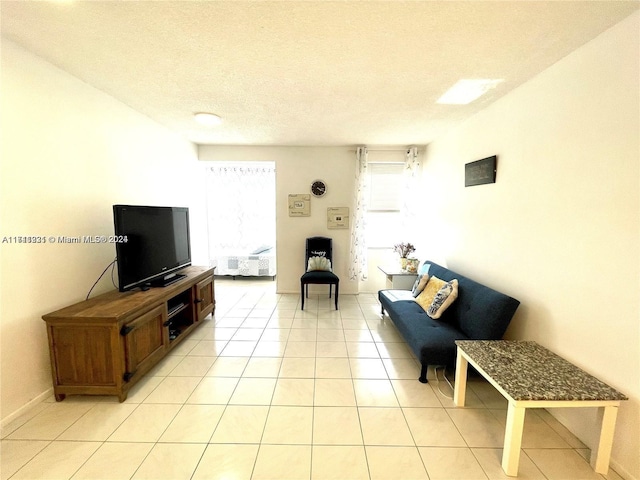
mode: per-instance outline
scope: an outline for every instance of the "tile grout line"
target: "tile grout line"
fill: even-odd
[[[208,441],[204,444],[204,448],[198,460],[193,467],[192,476],[197,472],[207,450],[211,444],[210,442],[219,426],[224,413],[230,405],[230,401],[238,387],[240,379],[245,378],[255,378],[253,377],[243,377],[248,370],[251,359],[258,358],[268,358],[266,357],[254,357],[258,342],[262,339],[266,332],[269,321],[266,325],[262,326],[260,336],[250,354],[247,355],[247,360],[238,376],[235,372],[233,377],[239,379],[234,387],[227,401],[223,405],[224,407],[216,425],[211,434]],[[316,337],[315,339],[316,353],[314,357],[313,374],[312,408],[311,423],[311,441],[310,439],[311,455],[309,468],[310,473],[309,477],[313,479],[313,457],[314,437],[315,415],[317,406],[315,404],[315,396],[317,392],[318,370],[318,360],[317,349],[319,341],[317,333],[324,328],[320,328],[320,315],[325,314],[325,309],[321,308],[315,310],[315,323]],[[405,424],[409,431],[413,442],[413,446],[417,451],[423,466],[428,475],[424,458],[420,453],[415,437],[409,426],[405,410],[398,397],[398,387],[392,381],[390,374],[391,363],[385,363],[380,350],[386,341],[380,338],[378,343],[372,335],[377,353],[386,374],[386,379],[391,385],[394,396],[399,406],[390,408],[400,408]],[[357,379],[354,376],[354,366],[351,360],[361,358],[357,356],[351,356],[351,352],[347,351],[346,359],[352,386],[356,402],[355,407],[358,414],[358,419],[361,439],[366,461],[369,478],[371,478],[371,465],[365,442],[362,419],[360,416],[360,409],[368,407],[359,404],[356,394],[355,385]],[[274,377],[269,376],[260,378],[274,378],[275,383],[268,406],[267,415],[265,418],[265,423],[262,429],[260,441],[252,469],[252,474],[254,474],[258,459],[258,455],[266,432],[267,424],[273,406],[278,381],[281,377],[280,374],[283,369],[283,363],[285,351],[283,350],[276,358],[280,358],[280,364],[277,372]],[[187,404],[188,398],[187,401],[182,402],[179,408],[171,420],[165,427],[163,431],[155,442],[141,442],[144,443],[152,443],[152,447],[149,451],[136,467],[135,472],[139,470],[155,447],[161,443],[166,443],[158,441],[162,436],[170,427],[177,417]],[[440,404],[440,408],[444,409],[447,414],[447,417],[458,433],[463,440],[466,448],[472,453],[475,460],[482,467],[476,453],[469,445],[469,441],[464,437],[456,424],[450,414],[451,407],[448,408],[439,397],[437,397]],[[241,304],[242,311],[248,310],[239,326],[234,327],[234,334],[242,328],[254,328],[249,326],[241,327],[245,322],[251,318],[260,318],[258,317],[250,317],[251,313],[258,310],[256,306],[260,300],[266,296],[264,294],[254,300],[255,304],[252,308],[247,309]],[[153,392],[157,390],[162,381],[160,381],[146,394],[125,419],[120,421],[119,426],[106,438],[108,439],[122,424],[128,418],[146,401]],[[373,330],[372,329],[373,320],[369,314],[365,313],[364,306],[358,302],[355,302],[361,314],[366,327],[367,332],[371,335]],[[47,446],[57,441],[63,441],[57,439],[76,424],[90,412],[99,405],[96,403],[68,426],[53,441],[49,440]],[[73,475],[75,475],[97,452],[104,445],[109,442],[105,441],[96,442],[101,445],[87,458]],[[341,311],[340,313],[342,340],[344,343],[348,343],[345,334],[346,333],[343,316]],[[479,407],[487,410],[493,414],[486,400],[479,396],[482,407]],[[304,319],[304,317],[296,315],[300,312],[298,303],[292,311],[295,319]],[[207,377],[208,370],[204,375],[199,376],[200,380],[194,388],[194,391]],[[232,312],[232,308],[224,312],[226,313],[221,318],[214,321],[212,328],[215,328],[218,320],[222,320],[225,316]],[[291,326],[288,330],[285,345],[290,341],[291,332],[294,330]],[[175,370],[176,366],[170,371],[162,376],[163,379],[169,378],[171,372]],[[13,475],[29,464],[31,460],[27,460]],[[216,354],[216,360],[211,364],[211,369],[219,359],[224,357]],[[178,364],[188,357],[190,352],[184,355],[179,356],[183,358]],[[274,307],[271,312],[270,320],[273,316],[277,307]],[[203,442],[180,442],[186,444],[195,443],[200,444]],[[222,350],[218,353],[222,353],[227,346],[229,339]],[[482,468],[483,473],[488,476],[489,474]],[[242,299],[237,299],[235,303],[238,304]],[[198,342],[203,341],[203,338],[197,338]],[[391,361],[395,357],[389,357],[387,360]],[[577,449],[570,445],[572,451]],[[543,418],[544,424],[549,423]],[[278,302],[283,296],[278,296]],[[289,357],[292,358],[304,358],[302,357]],[[224,445],[230,445],[227,441]],[[430,390],[434,391],[432,385]],[[330,316],[324,319],[329,320]],[[236,317],[226,317],[229,318],[238,318]],[[364,343],[359,341],[355,343]],[[32,458],[38,455],[37,453]],[[538,466],[532,461],[534,465]]]

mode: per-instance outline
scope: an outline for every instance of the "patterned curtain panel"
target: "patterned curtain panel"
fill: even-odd
[[[243,251],[250,252],[261,246],[275,246],[275,227],[276,221],[275,208],[275,167],[273,162],[245,162],[241,163],[217,163],[207,168],[207,199],[210,254],[211,258],[233,251]]]
[[[402,208],[402,222],[403,230],[407,235],[411,235],[415,232],[417,223],[417,208],[420,204],[419,192],[420,168],[420,164],[418,158],[418,151],[417,147],[412,147],[406,150],[405,164],[403,175]]]
[[[359,147],[356,151],[356,173],[355,180],[356,208],[353,217],[353,221],[351,229],[350,261],[349,270],[349,276],[351,280],[366,280],[368,277],[368,269],[366,235],[366,218],[369,188],[367,152],[366,147]]]

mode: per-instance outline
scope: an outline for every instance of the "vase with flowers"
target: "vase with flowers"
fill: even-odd
[[[401,268],[405,271],[407,264],[407,260],[408,256],[416,250],[414,246],[410,243],[401,243],[394,245],[393,250],[400,255],[401,263]]]

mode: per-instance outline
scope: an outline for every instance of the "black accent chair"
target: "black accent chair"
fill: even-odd
[[[312,257],[324,257],[330,260],[333,268],[332,247],[332,238],[318,237],[311,237],[306,239],[305,260],[305,272],[301,278],[301,294],[302,310],[304,309],[305,297],[308,298],[308,284],[328,284],[330,287],[329,298],[331,298],[333,285],[335,285],[335,308],[338,309],[339,281],[339,277],[331,271],[317,270],[307,271],[309,260]]]

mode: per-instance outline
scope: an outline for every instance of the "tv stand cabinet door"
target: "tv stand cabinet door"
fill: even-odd
[[[138,379],[164,356],[167,342],[166,328],[164,324],[166,320],[166,311],[165,306],[161,305],[125,324],[120,331],[124,344],[124,367],[123,378],[124,382],[130,382],[133,378]]]
[[[49,327],[50,350],[52,358],[53,374],[55,387],[80,389],[94,386],[116,388],[117,382],[114,377],[114,354],[111,340],[113,330],[112,326],[106,325],[93,326],[89,325],[55,325]]]
[[[214,312],[215,306],[214,281],[212,276],[197,283],[194,287],[194,291],[195,295],[194,302],[196,312],[195,317],[197,322],[201,321],[208,315]]]

